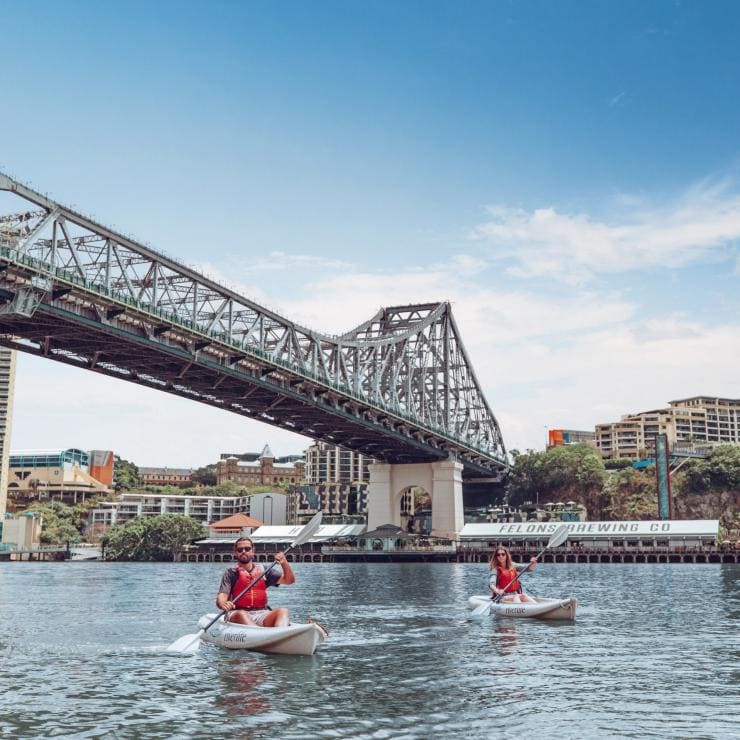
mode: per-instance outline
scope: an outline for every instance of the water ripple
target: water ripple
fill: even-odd
[[[4,690],[0,705],[0,737],[132,738],[196,738],[232,734],[240,738],[424,738],[456,734],[467,738],[512,737],[535,733],[547,737],[736,737],[739,675],[737,633],[739,567],[723,565],[542,565],[529,580],[538,593],[579,597],[579,619],[575,624],[489,618],[471,622],[463,605],[468,595],[485,590],[485,565],[397,564],[297,565],[297,585],[271,593],[273,603],[289,606],[300,619],[314,617],[331,628],[330,638],[314,657],[267,656],[204,646],[190,659],[168,655],[165,648],[178,636],[194,632],[198,616],[210,610],[221,567],[205,564],[0,563],[0,656]],[[43,608],[28,612],[28,594],[44,593]]]

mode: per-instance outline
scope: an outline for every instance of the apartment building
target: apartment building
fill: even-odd
[[[331,483],[297,486],[289,492],[287,502],[287,518],[289,524],[304,524],[320,510],[324,513],[323,522],[330,524],[364,523],[367,516],[367,483]]]
[[[314,485],[330,483],[367,483],[369,479],[368,465],[377,462],[374,458],[325,442],[317,441],[306,450],[306,479],[308,483]]]
[[[304,523],[319,510],[324,513],[324,522],[334,524],[365,523],[367,513],[367,486],[369,479],[368,465],[375,463],[375,459],[342,447],[321,441],[316,441],[305,452],[307,485],[296,486],[289,494],[287,516],[290,523]]]
[[[678,407],[692,409],[702,409],[706,415],[704,432],[706,436],[705,442],[721,444],[730,443],[740,444],[740,399],[731,399],[702,396],[697,396],[668,402],[671,407]],[[690,431],[693,436],[700,434],[702,430],[698,428],[696,432]]]
[[[740,444],[740,399],[726,399],[715,397],[697,396],[689,398],[670,401],[668,408],[658,409],[623,416],[619,421],[600,424],[595,426],[596,444],[604,459],[622,459],[639,460],[653,457],[655,434],[667,434],[669,446],[694,443],[713,445],[722,444]]]
[[[278,491],[274,492],[241,496],[193,496],[181,494],[122,493],[116,501],[101,501],[97,507],[89,512],[88,525],[94,528],[106,528],[120,526],[137,516],[150,517],[168,514],[184,515],[204,524],[208,524],[238,514],[243,514],[258,519],[263,523],[286,524],[286,495]]]

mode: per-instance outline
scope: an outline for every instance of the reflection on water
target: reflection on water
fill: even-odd
[[[227,734],[240,738],[387,738],[555,736],[571,737],[731,737],[735,733],[738,686],[733,640],[740,611],[739,566],[676,564],[544,564],[531,575],[531,584],[541,596],[578,596],[578,619],[575,624],[490,618],[471,622],[465,601],[473,593],[486,593],[486,564],[295,564],[297,584],[271,593],[272,606],[287,605],[298,622],[310,617],[328,625],[332,634],[313,657],[263,655],[205,645],[190,659],[166,655],[165,649],[176,637],[194,632],[198,618],[210,610],[223,567],[212,564],[0,563],[0,736],[27,738],[60,736],[134,738],[221,737]],[[44,594],[40,608],[28,613],[29,594]]]
[[[267,696],[262,687],[267,677],[267,673],[257,658],[245,652],[240,655],[223,660],[219,663],[217,669],[222,686],[216,701],[216,705],[223,708],[228,716],[245,715],[256,715],[268,712],[271,708]]]
[[[517,626],[514,620],[497,620],[498,622],[494,630],[494,646],[501,657],[514,655],[517,650],[518,635],[517,634]]]

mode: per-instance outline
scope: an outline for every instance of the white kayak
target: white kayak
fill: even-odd
[[[250,650],[259,652],[292,655],[312,655],[327,636],[327,632],[317,623],[291,624],[286,627],[264,627],[227,622],[221,617],[202,635],[201,639],[225,648]],[[199,629],[204,629],[209,622],[215,618],[216,613],[203,616],[198,623]]]
[[[468,599],[468,608],[473,609],[487,603],[491,604],[491,613],[501,617],[534,618],[556,620],[575,620],[577,604],[577,599],[573,597],[562,599],[542,598],[534,597],[536,603],[526,602],[492,602],[489,595],[474,595]]]

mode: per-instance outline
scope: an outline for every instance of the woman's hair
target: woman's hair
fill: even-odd
[[[495,549],[489,561],[489,568],[492,570],[499,566],[500,566],[507,570],[514,568],[513,561],[509,549],[503,546],[499,545]],[[503,566],[499,562],[495,554],[502,551],[506,553],[506,557]]]

